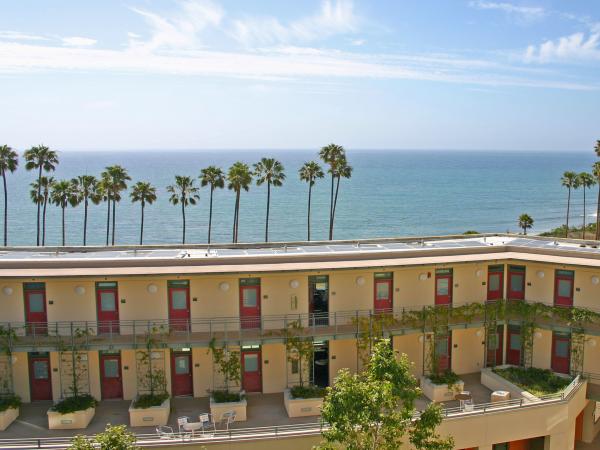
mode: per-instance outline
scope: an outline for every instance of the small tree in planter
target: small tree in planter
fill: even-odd
[[[299,321],[290,322],[283,334],[285,338],[287,360],[292,364],[296,364],[298,368],[298,385],[294,386],[290,389],[291,398],[321,398],[325,395],[325,390],[317,386],[310,385],[305,379],[305,375],[310,366],[314,356],[314,345],[313,338],[309,336],[304,336],[304,328]]]
[[[76,328],[72,331],[69,343],[65,343],[62,338],[58,344],[61,361],[61,377],[65,376],[68,380],[68,385],[63,395],[63,399],[54,405],[48,412],[49,429],[58,429],[86,428],[94,415],[97,401],[89,392],[84,383],[89,374],[86,348],[88,338],[91,333],[89,329]]]
[[[0,326],[0,395],[0,431],[5,429],[18,417],[21,401],[19,397],[14,394],[14,389],[12,373],[12,344],[16,339],[16,335],[13,329],[7,328]]]
[[[220,420],[222,416],[225,412],[232,411],[236,411],[236,421],[242,421],[246,420],[246,411],[247,403],[243,391],[237,392],[231,392],[232,385],[240,387],[241,378],[241,372],[240,351],[229,351],[226,343],[223,347],[217,347],[214,337],[209,344],[209,350],[212,354],[213,362],[217,367],[218,372],[223,376],[224,385],[222,389],[214,390],[211,393],[210,405],[211,413],[216,420]]]

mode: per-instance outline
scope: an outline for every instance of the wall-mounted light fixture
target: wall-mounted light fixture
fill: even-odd
[[[477,269],[475,273],[476,277],[480,278],[483,274],[483,270],[481,269]]]
[[[366,281],[364,277],[362,276],[358,276],[355,281],[357,286],[364,286]]]
[[[545,272],[541,270],[538,270],[536,273],[537,277],[541,279],[543,279],[545,276]]]
[[[591,283],[595,285],[598,285],[600,281],[600,278],[597,276],[595,275],[591,277]]]
[[[419,275],[419,279],[420,281],[424,281],[428,279],[427,273],[420,273]]]
[[[229,283],[227,282],[221,282],[219,285],[219,289],[224,292],[228,291],[230,287]]]
[[[297,289],[299,286],[299,281],[294,279],[295,280],[291,280],[289,284],[290,288],[295,289]]]
[[[74,290],[77,295],[81,295],[85,294],[86,291],[84,286],[79,285],[75,287]]]
[[[8,296],[12,295],[13,291],[13,288],[8,286],[4,286],[3,289],[3,293]]]
[[[147,289],[148,293],[153,294],[155,294],[158,290],[158,288],[156,284],[150,283],[152,284],[148,284]]]

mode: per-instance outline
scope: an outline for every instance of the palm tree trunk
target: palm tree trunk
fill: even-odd
[[[35,245],[39,246],[40,244],[40,205],[38,201],[37,208],[37,244]],[[42,164],[40,164],[38,175],[38,189],[37,198],[39,199],[41,191],[41,184],[42,168]]]
[[[42,218],[42,246],[45,246],[45,240],[46,220],[46,214],[48,198],[47,194],[45,194],[44,197],[44,202]]]
[[[183,225],[182,244],[185,244],[186,226],[185,207],[184,201],[182,199],[181,205],[182,211]]]
[[[88,198],[86,195],[84,203],[84,215],[83,234],[83,246],[86,246],[87,223],[88,215]]]
[[[310,223],[311,211],[311,202],[312,188],[312,184],[309,180],[309,188],[308,203],[307,224],[307,240],[309,241],[311,240],[310,233],[310,229],[311,221]]]
[[[583,186],[583,234],[582,238],[585,239],[586,237],[586,188],[587,187]]]
[[[524,226],[523,229],[523,234],[526,235],[527,235],[527,227]]]
[[[238,190],[236,194],[236,208],[235,229],[235,239],[234,243],[238,242],[239,225],[240,205],[240,199],[241,191]]]
[[[569,219],[570,201],[571,189],[569,186],[568,191],[568,201],[567,206],[566,225],[565,238],[568,238],[569,226]]]
[[[598,197],[597,202],[596,221],[596,227],[595,240],[598,240],[600,237],[600,180],[597,181],[599,181],[598,186]]]
[[[141,218],[140,237],[140,245],[143,245],[143,239],[144,219],[144,213],[145,203],[143,199],[141,202]]]
[[[112,244],[110,245],[114,246],[115,244],[115,231],[116,211],[116,200],[113,200],[112,205]]]
[[[270,200],[271,183],[269,181],[267,187],[268,188],[267,203],[266,215],[265,234],[265,242],[268,242],[268,234],[269,220]]]
[[[62,246],[65,246],[65,207],[62,207]]]
[[[238,194],[236,190],[236,200],[234,206],[234,217],[233,222],[232,239],[232,243],[235,243],[236,231],[237,218],[238,210]]]
[[[110,222],[111,212],[110,205],[111,201],[110,200],[110,196],[107,195],[107,214],[106,233],[106,246],[109,246],[110,226]]]
[[[341,178],[338,174],[335,192],[335,196],[333,204],[333,208],[331,220],[330,231],[330,238],[328,239],[332,240],[333,238],[333,234],[335,215],[337,203],[338,193],[339,192],[340,178]]]
[[[208,234],[208,242],[206,243],[210,244],[211,242],[211,234],[212,218],[213,198],[213,193],[214,189],[212,185],[211,184],[210,197],[209,217]]]
[[[4,245],[6,248],[7,244],[7,219],[8,221],[7,212],[7,188],[5,172],[6,171],[2,170],[3,185],[4,191]]]
[[[334,184],[334,175],[332,172],[331,179],[331,183],[330,200],[330,204],[329,225],[329,240],[332,240],[333,226],[332,227],[333,221],[333,206]]]

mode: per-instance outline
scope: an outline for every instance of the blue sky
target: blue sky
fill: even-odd
[[[333,141],[350,148],[431,149],[588,150],[600,136],[600,2],[587,0],[557,1],[490,1],[484,0],[418,1],[315,0],[299,1],[138,0],[68,1],[21,0],[0,2],[0,141],[20,149],[43,142],[55,149],[313,149]]]

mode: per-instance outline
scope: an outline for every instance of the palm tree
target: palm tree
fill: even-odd
[[[10,147],[6,145],[2,145],[0,148],[0,171],[3,180],[4,202],[4,246],[7,246],[7,238],[8,212],[7,206],[8,198],[6,176],[7,171],[12,173],[18,168],[18,154]]]
[[[38,188],[41,188],[41,184],[40,180],[42,176],[42,171],[49,172],[54,171],[56,166],[59,162],[58,157],[56,152],[43,145],[38,145],[29,149],[24,152],[24,156],[26,163],[25,167],[27,171],[38,169]],[[37,245],[40,245],[40,205],[38,202],[37,207]],[[40,198],[40,191],[38,191],[37,197]]]
[[[532,217],[527,214],[521,214],[519,217],[518,226],[523,229],[523,234],[527,236],[527,229],[533,228],[532,227],[534,223],[534,221]]]
[[[157,199],[156,192],[156,188],[148,182],[138,181],[133,187],[132,191],[130,195],[132,202],[140,202],[141,206],[141,215],[140,238],[140,245],[144,244],[143,243],[144,216],[145,204],[152,204]]]
[[[247,164],[240,162],[236,162],[229,168],[227,176],[228,185],[228,189],[233,190],[236,194],[236,199],[234,209],[233,233],[232,242],[237,243],[238,239],[239,219],[240,199],[241,189],[248,191],[251,183],[252,183],[252,174]]]
[[[198,193],[199,189],[194,186],[194,179],[188,176],[183,176],[175,175],[175,184],[167,187],[167,191],[171,194],[169,201],[174,205],[181,204],[183,223],[182,243],[185,244],[186,230],[186,223],[185,208],[190,204],[195,205],[200,198]]]
[[[221,168],[214,166],[210,166],[203,169],[202,168],[200,178],[201,182],[201,186],[205,186],[210,185],[210,199],[209,216],[208,235],[208,239],[207,243],[210,244],[211,242],[212,215],[213,207],[213,193],[216,188],[224,188],[224,174]]]
[[[106,171],[101,173],[101,177],[98,183],[96,188],[95,197],[98,203],[103,202],[107,202],[107,209],[106,232],[106,246],[108,246],[110,241],[110,218],[111,216],[110,211],[111,200],[110,189],[110,185],[111,179]]]
[[[323,170],[316,161],[306,162],[300,169],[299,172],[300,180],[309,183],[308,200],[307,227],[307,240],[311,241],[310,230],[311,202],[312,188],[315,183],[316,179],[322,179],[324,176]]]
[[[83,241],[83,246],[86,246],[87,240],[87,232],[88,212],[89,200],[91,199],[93,203],[97,204],[100,200],[100,196],[98,194],[98,181],[93,175],[81,175],[71,180],[78,198],[78,203],[83,203],[84,205]]]
[[[74,184],[68,180],[61,180],[52,184],[51,189],[50,198],[52,203],[61,208],[62,212],[62,246],[65,246],[65,210],[68,205],[75,206],[77,205],[77,193]]]
[[[596,229],[595,240],[599,240],[600,236],[600,161],[593,164],[592,169],[593,167],[592,173],[595,178],[598,185],[597,210],[596,213]]]
[[[596,184],[596,181],[592,174],[585,172],[583,172],[578,175],[578,184],[582,187],[583,191],[583,225],[582,230],[583,228],[582,238],[585,239],[586,233],[586,189],[590,188]]]
[[[42,246],[46,246],[45,245],[46,216],[46,211],[50,193],[50,189],[54,183],[54,178],[50,177],[42,176],[39,183],[35,181],[30,184],[32,188],[30,192],[30,197],[34,203],[39,205],[43,208],[42,217],[42,225],[41,229],[42,233],[42,237],[41,242]]]
[[[571,171],[565,171],[561,180],[562,186],[567,187],[568,189],[568,200],[567,207],[566,222],[565,237],[568,237],[569,225],[569,213],[570,209],[571,189],[576,189],[578,186],[578,177],[576,173]]]
[[[111,245],[115,244],[116,205],[121,199],[121,191],[126,190],[127,188],[127,181],[131,179],[126,169],[119,165],[113,165],[106,168],[102,175],[104,196],[107,200],[109,204],[109,215],[108,222],[110,222],[110,207],[112,202],[112,236]]]
[[[333,240],[333,234],[335,214],[340,183],[340,178],[350,178],[352,173],[352,167],[347,164],[345,149],[341,146],[333,143],[322,148],[319,153],[320,158],[329,165],[328,171],[331,175],[330,209],[329,228],[329,240]]]
[[[268,242],[269,215],[270,209],[271,186],[278,187],[282,186],[283,182],[285,179],[284,167],[279,161],[273,158],[262,158],[260,162],[254,164],[254,174],[256,177],[256,183],[258,187],[267,182],[267,204],[266,211],[265,234],[265,242]]]

